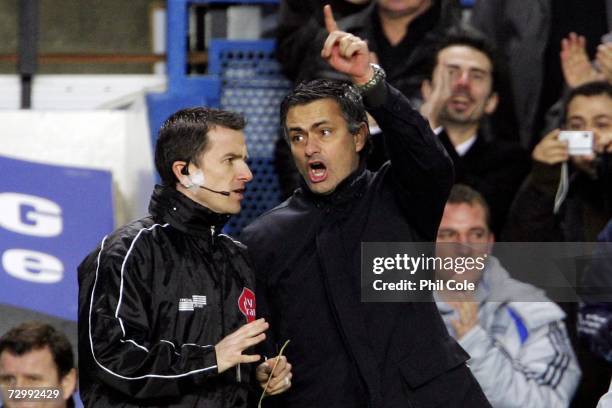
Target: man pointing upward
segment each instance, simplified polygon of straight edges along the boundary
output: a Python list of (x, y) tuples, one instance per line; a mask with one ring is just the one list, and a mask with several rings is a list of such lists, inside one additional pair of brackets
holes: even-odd
[[(320, 53), (334, 69), (351, 77), (352, 84), (323, 80), (299, 84), (281, 104), (281, 122), (295, 162), (303, 178), (302, 185), (290, 199), (261, 217), (244, 230), (242, 237), (248, 247), (256, 269), (258, 314), (270, 322), (265, 353), (273, 356), (284, 341), (290, 339), (286, 354), (293, 367), (292, 388), (286, 393), (269, 399), (270, 406), (295, 407), (352, 407), (460, 406), (481, 407), (490, 405), (464, 363), (469, 357), (448, 334), (434, 303), (362, 303), (360, 289), (361, 242), (433, 241), (452, 181), (452, 164), (424, 119), (410, 105), (404, 96), (385, 82), (385, 74), (379, 66), (369, 64), (369, 48), (361, 38), (338, 30), (330, 7), (324, 9), (328, 37)], [(365, 169), (368, 133), (366, 109), (382, 128), (390, 160), (376, 173)]]

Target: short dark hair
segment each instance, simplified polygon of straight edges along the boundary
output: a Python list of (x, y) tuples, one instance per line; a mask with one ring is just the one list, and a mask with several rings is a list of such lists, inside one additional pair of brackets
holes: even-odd
[(503, 65), (496, 47), (484, 34), (472, 26), (464, 23), (450, 27), (436, 44), (429, 63), (429, 79), (432, 79), (434, 70), (438, 62), (438, 57), (440, 52), (445, 49), (452, 46), (466, 46), (472, 48), (485, 54), (491, 63), (492, 71), (492, 85), (491, 92), (498, 92), (502, 83), (503, 70), (502, 69)]
[(208, 146), (208, 131), (219, 125), (234, 130), (243, 130), (246, 124), (244, 117), (240, 114), (218, 109), (203, 107), (195, 107), (180, 110), (170, 116), (161, 127), (158, 134), (155, 151), (155, 165), (164, 186), (175, 186), (178, 181), (172, 170), (172, 164), (176, 161), (192, 162), (197, 165), (200, 154), (204, 152)]
[(38, 350), (47, 347), (50, 349), (60, 379), (64, 378), (74, 367), (74, 359), (72, 347), (66, 336), (49, 324), (35, 321), (23, 323), (11, 329), (0, 338), (0, 354), (5, 350), (18, 356), (23, 355), (33, 350)]
[[(287, 114), (290, 108), (300, 105), (304, 105), (322, 99), (331, 99), (337, 102), (341, 110), (343, 116), (347, 123), (348, 129), (351, 134), (356, 134), (363, 125), (368, 126), (368, 121), (366, 112), (361, 95), (355, 87), (347, 82), (335, 80), (323, 79), (317, 79), (303, 82), (298, 85), (283, 99), (280, 109), (280, 118), (281, 124), (285, 138), (288, 142), (288, 132), (286, 124)], [(364, 153), (369, 149), (365, 148), (360, 153)]]
[(452, 188), (449, 196), (447, 200), (447, 204), (467, 204), (471, 206), (478, 204), (485, 210), (485, 220), (488, 227), (490, 228), (490, 208), (483, 195), (471, 187), (464, 184), (455, 184)]
[(569, 106), (573, 99), (579, 96), (584, 96), (589, 97), (593, 96), (606, 95), (612, 99), (612, 85), (606, 81), (594, 81), (586, 83), (571, 90), (568, 94), (565, 100), (563, 112), (563, 122), (567, 121), (567, 111)]

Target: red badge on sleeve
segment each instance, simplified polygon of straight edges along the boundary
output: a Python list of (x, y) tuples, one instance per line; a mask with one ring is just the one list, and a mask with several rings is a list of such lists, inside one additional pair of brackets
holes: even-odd
[(240, 311), (244, 314), (247, 319), (249, 323), (255, 320), (256, 316), (256, 304), (255, 295), (253, 291), (247, 288), (243, 288), (243, 290), (238, 300), (238, 304)]

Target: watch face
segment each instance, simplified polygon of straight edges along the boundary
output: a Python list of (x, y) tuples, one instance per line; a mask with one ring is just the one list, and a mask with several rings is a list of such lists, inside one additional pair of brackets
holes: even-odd
[(386, 76), (386, 74), (383, 68), (377, 64), (372, 64), (372, 66), (374, 70), (374, 77), (377, 81), (381, 79), (379, 78), (385, 78)]

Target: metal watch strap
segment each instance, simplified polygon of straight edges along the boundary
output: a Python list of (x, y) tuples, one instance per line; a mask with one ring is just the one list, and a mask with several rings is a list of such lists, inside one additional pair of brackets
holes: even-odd
[(380, 82), (386, 78), (386, 73), (379, 65), (371, 63), (372, 68), (374, 73), (371, 79), (363, 85), (355, 85), (361, 94), (366, 92), (374, 87)]

